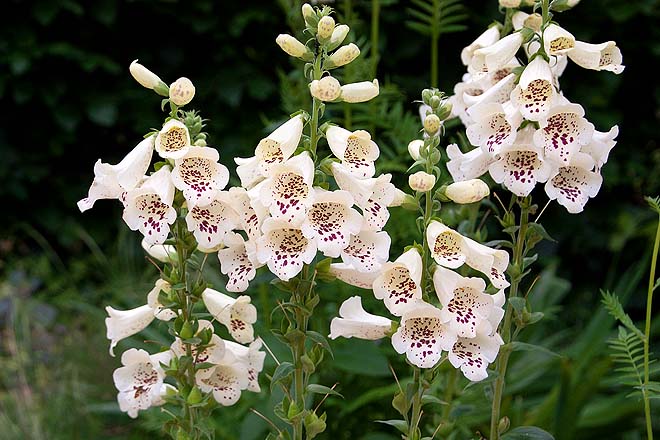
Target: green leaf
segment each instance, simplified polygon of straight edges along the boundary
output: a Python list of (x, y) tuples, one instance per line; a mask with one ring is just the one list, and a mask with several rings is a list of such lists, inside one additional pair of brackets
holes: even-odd
[(374, 422), (384, 424), (395, 427), (397, 429), (401, 432), (405, 434), (407, 434), (408, 430), (408, 425), (405, 420), (377, 420)]
[(501, 440), (554, 440), (554, 438), (551, 434), (544, 430), (540, 428), (533, 426), (522, 426), (513, 429), (501, 436)]
[(328, 395), (332, 395), (337, 396), (343, 398), (343, 395), (339, 393), (333, 389), (319, 384), (310, 384), (307, 386), (307, 390), (312, 393), (319, 394)]
[(326, 351), (329, 353), (332, 358), (334, 358), (333, 353), (328, 341), (324, 336), (317, 332), (313, 331), (307, 331), (306, 333), (307, 337), (322, 347)]
[(526, 305), (527, 302), (525, 298), (521, 297), (512, 297), (508, 299), (508, 301), (516, 312), (521, 312), (525, 309)]
[(271, 391), (274, 389), (275, 385), (292, 375), (294, 371), (294, 367), (292, 363), (288, 362), (282, 362), (276, 369), (271, 378), (271, 386), (270, 384)]
[(606, 309), (608, 310), (609, 314), (619, 321), (639, 338), (643, 341), (645, 338), (644, 334), (635, 326), (632, 320), (624, 310), (616, 294), (601, 290), (602, 302)]
[(546, 348), (535, 344), (526, 343), (518, 341), (514, 341), (510, 343), (512, 351), (535, 351), (543, 353), (553, 357), (562, 358), (561, 355)]
[(422, 403), (423, 405), (430, 404), (449, 405), (449, 403), (443, 400), (442, 400), (435, 396), (427, 394), (426, 394), (422, 396)]

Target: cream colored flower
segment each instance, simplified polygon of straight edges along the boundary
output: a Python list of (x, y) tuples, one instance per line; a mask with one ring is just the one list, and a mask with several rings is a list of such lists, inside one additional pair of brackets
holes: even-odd
[(427, 173), (423, 171), (419, 171), (409, 176), (409, 186), (415, 191), (423, 192), (427, 192), (431, 190), (435, 186), (436, 180), (435, 176)]
[(474, 203), (479, 201), (488, 196), (490, 192), (488, 185), (480, 179), (472, 179), (466, 181), (456, 182), (451, 184), (446, 188), (445, 195), (455, 203), (464, 204)]

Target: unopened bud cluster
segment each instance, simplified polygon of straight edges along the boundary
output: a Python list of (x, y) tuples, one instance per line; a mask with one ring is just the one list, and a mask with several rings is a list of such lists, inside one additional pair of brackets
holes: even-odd
[(139, 84), (148, 89), (154, 90), (158, 94), (169, 98), (170, 102), (179, 107), (183, 106), (191, 102), (195, 94), (195, 88), (191, 80), (185, 77), (179, 78), (168, 87), (157, 75), (135, 60), (130, 65), (129, 70), (132, 76)]
[(451, 114), (452, 106), (443, 93), (436, 89), (425, 89), (422, 93), (422, 100), (425, 106), (422, 109), (422, 117), (424, 130), (428, 136), (433, 136), (439, 133), (442, 126), (443, 121), (449, 118)]

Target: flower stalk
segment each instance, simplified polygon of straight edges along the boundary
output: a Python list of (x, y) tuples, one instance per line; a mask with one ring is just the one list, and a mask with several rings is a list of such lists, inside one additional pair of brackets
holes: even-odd
[(653, 440), (653, 431), (651, 414), (650, 399), (648, 387), (650, 379), (650, 363), (649, 356), (651, 331), (652, 309), (652, 302), (655, 285), (655, 276), (660, 245), (660, 209), (658, 213), (659, 216), (652, 256), (651, 266), (649, 274), (649, 280), (647, 296), (644, 342), (644, 380), (642, 390), (646, 423), (647, 437), (649, 440)]

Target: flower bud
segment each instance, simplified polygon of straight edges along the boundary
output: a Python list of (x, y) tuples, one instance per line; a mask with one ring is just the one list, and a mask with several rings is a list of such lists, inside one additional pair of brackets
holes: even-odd
[(335, 22), (333, 18), (329, 16), (323, 16), (319, 21), (317, 27), (317, 35), (320, 41), (326, 41), (330, 39), (334, 30), (335, 26)]
[(429, 102), (432, 96), (434, 96), (433, 91), (432, 89), (424, 89), (422, 92), (422, 99), (425, 104), (429, 105)]
[(473, 203), (479, 201), (489, 195), (490, 191), (488, 185), (480, 179), (473, 179), (465, 181), (453, 183), (446, 188), (445, 195), (451, 200), (456, 203), (463, 204)]
[(424, 145), (424, 141), (422, 140), (412, 140), (408, 145), (408, 151), (411, 157), (414, 161), (417, 161), (420, 157), (420, 151), (423, 147)]
[(437, 108), (441, 103), (441, 99), (439, 96), (435, 95), (431, 97), (429, 101), (429, 106), (433, 109)]
[(341, 86), (338, 80), (331, 76), (327, 76), (319, 80), (314, 80), (310, 85), (310, 91), (312, 96), (322, 101), (333, 101), (339, 98), (342, 91)]
[(378, 96), (379, 92), (379, 84), (377, 79), (374, 79), (373, 82), (366, 81), (362, 82), (349, 84), (347, 85), (341, 86), (341, 97), (344, 102), (355, 103), (366, 102)]
[(294, 37), (288, 34), (280, 34), (276, 39), (276, 43), (279, 45), (281, 49), (291, 56), (304, 59), (310, 58), (311, 53), (307, 47), (302, 43)]
[(521, 6), (521, 0), (499, 0), (499, 5), (504, 8), (517, 8)]
[(178, 106), (183, 106), (189, 103), (193, 98), (195, 94), (195, 88), (193, 84), (189, 79), (185, 77), (181, 77), (170, 85), (169, 93), (169, 97), (172, 102)]
[(302, 5), (302, 15), (306, 23), (308, 24), (314, 20), (316, 19), (316, 15), (314, 11), (314, 9), (310, 4), (306, 3)]
[(341, 47), (330, 56), (327, 60), (324, 66), (327, 69), (340, 67), (345, 65), (355, 60), (359, 56), (360, 52), (359, 48), (353, 43), (349, 44)]
[(348, 34), (350, 30), (349, 26), (344, 24), (340, 24), (335, 27), (330, 38), (327, 49), (329, 50), (333, 50), (339, 46), (344, 40)]
[(433, 135), (439, 130), (441, 122), (439, 117), (434, 114), (429, 114), (424, 118), (423, 125), (425, 130), (429, 135)]
[(413, 190), (421, 192), (428, 192), (434, 187), (436, 180), (435, 176), (427, 173), (423, 171), (419, 171), (409, 176), (409, 185)]
[(141, 85), (146, 88), (152, 90), (162, 82), (162, 81), (158, 76), (142, 65), (138, 63), (138, 60), (134, 60), (130, 65), (129, 70), (134, 79)]

